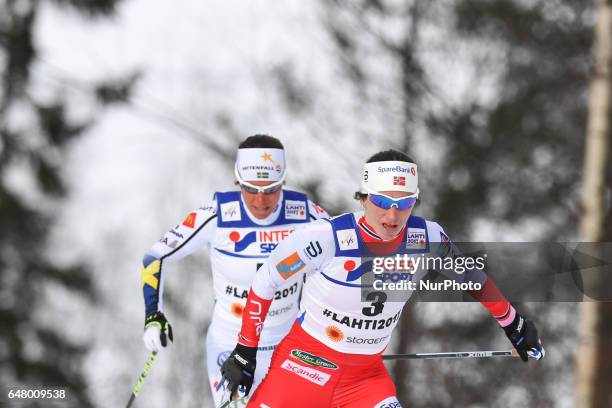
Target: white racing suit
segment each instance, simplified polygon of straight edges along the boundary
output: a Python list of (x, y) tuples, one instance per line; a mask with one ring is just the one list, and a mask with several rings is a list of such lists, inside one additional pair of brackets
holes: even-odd
[[(207, 332), (206, 345), (206, 357), (209, 381), (215, 405), (219, 404), (223, 390), (218, 387), (220, 379), (220, 366), (234, 348), (241, 325), (242, 313), (253, 277), (258, 269), (277, 245), (297, 228), (316, 219), (327, 217), (327, 213), (320, 207), (308, 200), (305, 194), (283, 189), (278, 206), (268, 218), (261, 221), (250, 214), (242, 199), (240, 191), (216, 192), (213, 202), (189, 213), (183, 221), (164, 235), (146, 254), (143, 260), (142, 277), (146, 317), (157, 311), (162, 311), (163, 303), (164, 264), (184, 257), (203, 247), (208, 247), (210, 251), (214, 293), (212, 320)], [(267, 371), (273, 350), (290, 329), (298, 313), (298, 300), (304, 281), (298, 281), (278, 288), (273, 295), (273, 301), (267, 315), (266, 328), (262, 331), (258, 364), (253, 387), (255, 389)]]

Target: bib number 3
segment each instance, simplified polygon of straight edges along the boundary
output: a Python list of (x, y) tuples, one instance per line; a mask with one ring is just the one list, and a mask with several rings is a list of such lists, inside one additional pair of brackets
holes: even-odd
[(372, 301), (371, 305), (363, 308), (362, 311), (363, 315), (370, 317), (375, 316), (382, 313), (384, 307), (384, 303), (387, 299), (387, 294), (383, 292), (370, 292), (366, 297), (366, 301)]

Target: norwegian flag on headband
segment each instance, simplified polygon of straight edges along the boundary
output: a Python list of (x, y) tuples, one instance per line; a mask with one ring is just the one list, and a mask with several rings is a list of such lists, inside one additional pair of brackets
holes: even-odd
[(383, 161), (381, 162), (373, 162), (364, 164), (363, 175), (360, 193), (365, 194), (374, 191), (388, 191), (386, 190), (409, 192), (412, 194), (418, 194), (418, 183), (417, 164), (401, 161)]
[(406, 184), (406, 180), (405, 176), (393, 176), (393, 185), (401, 186), (405, 186)]

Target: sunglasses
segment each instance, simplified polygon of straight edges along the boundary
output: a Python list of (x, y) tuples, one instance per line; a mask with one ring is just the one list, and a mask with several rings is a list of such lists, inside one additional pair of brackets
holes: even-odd
[(283, 188), (284, 181), (284, 174), (282, 179), (275, 182), (271, 184), (264, 186), (258, 186), (250, 183), (242, 179), (239, 174), (236, 165), (234, 168), (234, 172), (236, 179), (236, 184), (240, 186), (245, 192), (253, 194), (261, 193), (266, 194), (271, 194), (276, 192)]
[(396, 199), (380, 193), (369, 193), (368, 196), (369, 200), (376, 206), (382, 209), (387, 210), (393, 207), (400, 211), (406, 210), (412, 208), (416, 204), (418, 196), (418, 192), (412, 195)]
[(276, 192), (282, 189), (284, 180), (280, 180), (272, 184), (265, 186), (257, 186), (241, 180), (236, 182), (242, 189), (248, 193), (255, 194), (260, 193), (267, 194), (271, 194)]

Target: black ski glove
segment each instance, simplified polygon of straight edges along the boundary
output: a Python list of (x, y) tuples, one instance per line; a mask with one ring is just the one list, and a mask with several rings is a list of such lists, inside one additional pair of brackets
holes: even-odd
[(542, 359), (545, 355), (545, 350), (543, 347), (534, 323), (529, 320), (525, 320), (522, 316), (517, 313), (515, 318), (512, 323), (504, 328), (506, 334), (524, 362), (527, 362), (529, 357), (538, 360)]
[(223, 364), (221, 368), (222, 377), (221, 382), (227, 380), (232, 397), (237, 390), (239, 386), (243, 386), (245, 390), (245, 395), (248, 395), (252, 387), (256, 365), (256, 359), (257, 347), (248, 347), (238, 343), (233, 351)]

